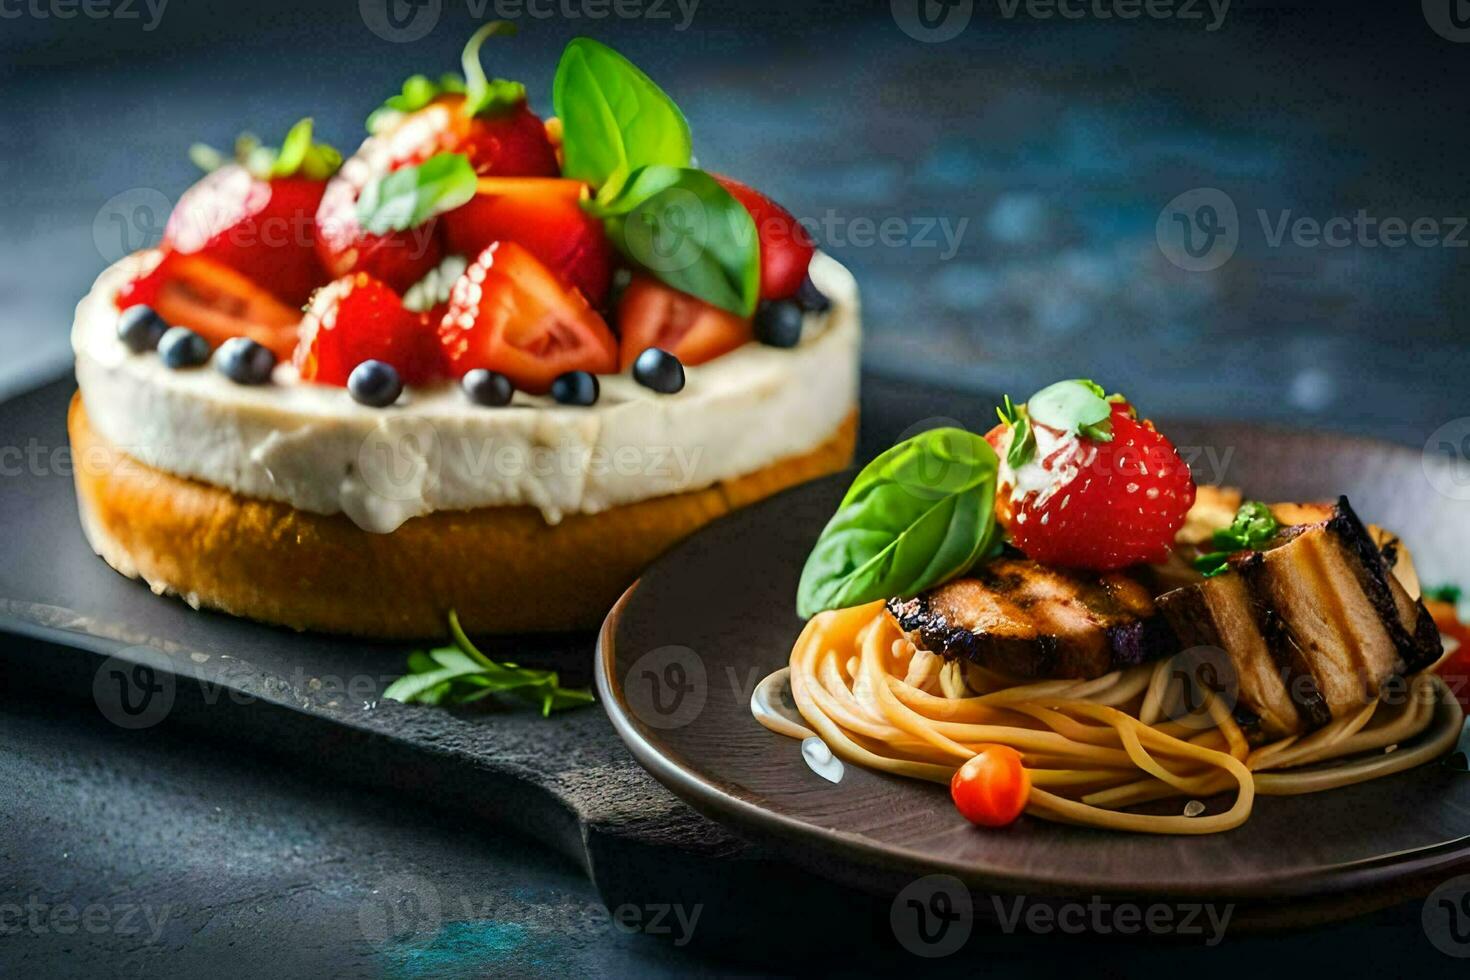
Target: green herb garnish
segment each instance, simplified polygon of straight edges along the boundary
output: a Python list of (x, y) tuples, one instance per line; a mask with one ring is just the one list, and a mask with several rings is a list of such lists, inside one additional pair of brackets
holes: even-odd
[(1012, 429), (1014, 434), (1006, 456), (1007, 465), (1014, 469), (1019, 468), (1034, 455), (1036, 448), (1035, 432), (1031, 427), (1029, 413), (1025, 404), (1016, 407), (1009, 395), (1005, 395), (1003, 406), (997, 408), (997, 413), (1001, 421)]
[(820, 536), (802, 571), (796, 604), (801, 617), (889, 597), (914, 594), (962, 574), (991, 551), (996, 539), (994, 508), (998, 459), (984, 438), (956, 427), (930, 430), (898, 444), (876, 458), (860, 472)]
[(357, 203), (357, 220), (366, 231), (377, 235), (413, 228), (434, 216), (458, 208), (475, 197), (478, 179), (467, 157), (456, 153), (438, 153), (419, 165), (400, 168), (370, 182), (363, 188)]
[(1445, 584), (1437, 586), (1422, 588), (1422, 598), (1427, 601), (1434, 601), (1457, 605), (1461, 600), (1463, 593), (1461, 587), (1453, 584)]
[(589, 212), (602, 219), (610, 240), (625, 257), (666, 284), (740, 316), (750, 316), (757, 304), (759, 289), (759, 247), (757, 231), (749, 213), (725, 188), (702, 170), (658, 164), (636, 170), (617, 193), (608, 198), (609, 183), (586, 205)]
[(404, 81), (399, 94), (390, 97), (367, 117), (366, 126), (369, 133), (376, 133), (383, 123), (400, 115), (414, 112), (425, 107), (442, 94), (464, 94), (466, 90), (464, 79), (456, 73), (444, 73), (437, 81), (420, 74), (415, 74)]
[(469, 116), (490, 115), (506, 111), (525, 101), (526, 91), (523, 84), (505, 79), (487, 77), (480, 62), (479, 51), (484, 41), (492, 36), (513, 36), (518, 32), (514, 22), (500, 20), (486, 23), (472, 35), (462, 52), (462, 65), (465, 81), (465, 111)]
[(590, 690), (561, 687), (558, 672), (521, 667), (513, 663), (493, 661), (479, 651), (464, 633), (455, 614), (452, 610), (448, 616), (453, 645), (411, 654), (408, 660), (409, 673), (393, 682), (384, 692), (384, 697), (406, 703), (460, 705), (472, 703), (492, 695), (505, 694), (539, 705), (542, 715), (594, 702)]
[(624, 181), (640, 168), (656, 165), (685, 169), (691, 162), (691, 141), (687, 120), (674, 102), (651, 79), (618, 52), (590, 38), (580, 37), (569, 42), (558, 63), (553, 86), (553, 105), (563, 127), (563, 175), (616, 195)]
[(1217, 550), (1198, 556), (1193, 562), (1194, 568), (1206, 577), (1212, 577), (1226, 571), (1229, 556), (1237, 551), (1258, 549), (1267, 543), (1279, 531), (1279, 525), (1267, 505), (1259, 501), (1247, 501), (1240, 506), (1234, 519), (1228, 527), (1216, 529), (1212, 535), (1212, 542)]
[[(253, 176), (261, 180), (298, 176), (311, 180), (326, 180), (337, 172), (342, 162), (341, 153), (328, 144), (312, 142), (313, 120), (309, 117), (300, 120), (289, 130), (279, 149), (263, 145), (253, 134), (243, 133), (236, 139), (232, 158)], [(192, 145), (188, 151), (191, 160), (203, 171), (212, 172), (230, 161), (223, 153), (205, 144)]]

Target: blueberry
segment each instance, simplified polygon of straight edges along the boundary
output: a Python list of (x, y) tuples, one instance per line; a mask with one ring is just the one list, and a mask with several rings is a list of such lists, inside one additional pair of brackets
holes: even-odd
[(801, 340), (803, 312), (794, 300), (762, 301), (756, 311), (754, 323), (756, 337), (760, 342), (769, 346), (784, 348), (795, 347)]
[(211, 350), (210, 346), (203, 336), (185, 327), (175, 326), (167, 329), (158, 342), (158, 352), (165, 366), (174, 369), (183, 369), (197, 367), (207, 362), (210, 358)]
[(349, 375), (347, 387), (352, 397), (360, 403), (372, 407), (386, 407), (395, 402), (404, 389), (397, 370), (387, 363), (375, 360), (367, 360), (358, 364)]
[(561, 404), (587, 406), (595, 403), (599, 396), (599, 384), (595, 376), (585, 371), (571, 371), (558, 376), (553, 382), (551, 392), (554, 399)]
[(511, 381), (501, 373), (485, 369), (475, 369), (466, 373), (462, 380), (462, 386), (469, 399), (475, 404), (491, 407), (499, 407), (509, 404), (514, 393), (514, 387)]
[(117, 336), (133, 353), (141, 353), (156, 349), (162, 336), (168, 329), (168, 324), (159, 314), (147, 305), (136, 305), (126, 309), (120, 314), (117, 324)]
[(831, 300), (817, 288), (812, 280), (808, 275), (802, 282), (795, 296), (795, 300), (800, 308), (805, 312), (826, 313), (831, 307)]
[(217, 370), (231, 380), (241, 385), (259, 385), (269, 382), (277, 360), (273, 352), (259, 343), (246, 337), (234, 337), (224, 342), (215, 354), (214, 363)]
[(654, 391), (665, 394), (672, 394), (681, 390), (685, 384), (685, 374), (683, 366), (675, 355), (656, 347), (649, 347), (640, 354), (633, 365), (633, 377), (640, 384)]

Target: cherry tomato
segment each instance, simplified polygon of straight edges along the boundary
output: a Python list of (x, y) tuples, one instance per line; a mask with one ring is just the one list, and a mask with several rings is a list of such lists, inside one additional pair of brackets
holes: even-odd
[(513, 242), (499, 242), (487, 247), (454, 285), (448, 309), (438, 330), (452, 374), (458, 378), (476, 367), (497, 371), (509, 377), (519, 390), (535, 394), (546, 393), (558, 376), (574, 370), (606, 375), (617, 370), (618, 350), (616, 341), (605, 322), (577, 289), (566, 287), (526, 249)]
[(1009, 825), (1025, 810), (1031, 790), (1030, 775), (1023, 766), (1020, 754), (1008, 746), (989, 744), (956, 771), (951, 782), (951, 795), (958, 810), (969, 821), (980, 826), (999, 827)]
[(655, 346), (674, 355), (686, 366), (702, 364), (745, 344), (753, 338), (752, 322), (646, 277), (634, 277), (625, 290), (618, 305), (617, 323), (621, 338), (620, 359), (622, 368), (627, 370), (644, 350)]

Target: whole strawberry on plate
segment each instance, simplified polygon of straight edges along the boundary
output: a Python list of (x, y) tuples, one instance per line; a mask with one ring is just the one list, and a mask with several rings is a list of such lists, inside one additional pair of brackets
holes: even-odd
[(1022, 406), (1008, 400), (1000, 412), (1002, 423), (986, 436), (1002, 460), (996, 499), (997, 518), (1008, 531), (1013, 544), (1033, 560), (1046, 564), (1109, 571), (1141, 563), (1163, 561), (1196, 496), (1191, 471), (1171, 442), (1120, 395), (1107, 396), (1092, 380), (1060, 381), (1036, 393)]

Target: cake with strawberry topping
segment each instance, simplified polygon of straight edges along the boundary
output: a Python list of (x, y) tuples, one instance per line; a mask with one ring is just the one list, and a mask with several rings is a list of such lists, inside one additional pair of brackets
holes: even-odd
[(293, 627), (388, 638), (442, 635), (451, 609), (469, 631), (503, 632), (592, 626), (652, 558), (707, 521), (778, 490), (846, 466), (855, 436), (859, 327), (856, 284), (785, 209), (746, 184), (694, 167), (688, 124), (668, 95), (617, 52), (585, 37), (570, 42), (556, 69), (552, 117), (533, 113), (523, 84), (488, 76), (481, 67), (481, 44), (511, 30), (497, 21), (470, 38), (460, 75), (414, 76), (368, 118), (369, 137), (345, 160), (301, 120), (276, 149), (242, 137), (232, 157), (198, 146), (191, 155), (210, 172), (180, 197), (159, 245), (109, 267), (79, 306), (73, 332), (79, 390), (69, 417), (82, 525), (95, 550), (117, 570), (199, 606)]

